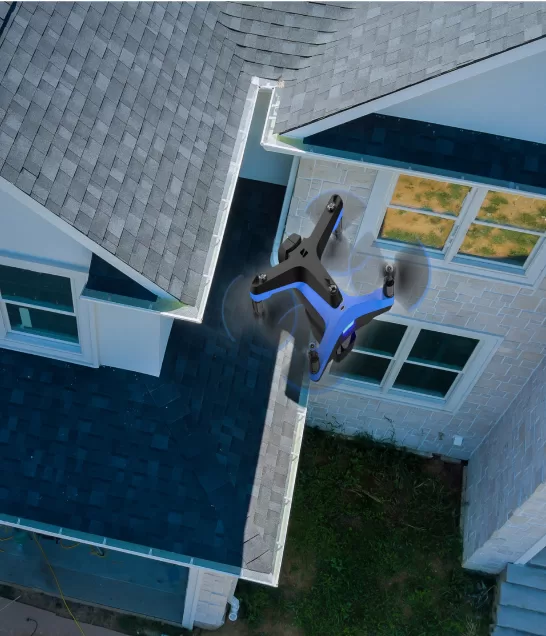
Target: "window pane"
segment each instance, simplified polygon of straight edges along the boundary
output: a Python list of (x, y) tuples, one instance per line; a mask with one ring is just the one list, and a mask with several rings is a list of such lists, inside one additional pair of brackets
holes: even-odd
[(478, 219), (521, 228), (542, 231), (546, 231), (546, 200), (535, 199), (518, 195), (490, 191), (486, 197), (477, 216)]
[(455, 222), (448, 219), (388, 208), (378, 237), (405, 243), (416, 244), (421, 243), (425, 246), (442, 250)]
[(75, 317), (57, 313), (19, 306), (10, 303), (6, 303), (7, 311), (11, 325), (12, 330), (71, 342), (78, 342), (77, 322)]
[(446, 371), (405, 363), (402, 367), (394, 384), (395, 388), (413, 391), (439, 397), (444, 397), (447, 393), (455, 380), (458, 374), (450, 371)]
[(472, 224), (469, 229), (460, 249), (459, 253), (509, 264), (523, 266), (538, 240), (539, 236), (504, 229), (487, 227), (479, 224)]
[(470, 187), (407, 175), (401, 175), (397, 182), (391, 203), (408, 207), (443, 213), (458, 215), (462, 207), (465, 198), (470, 191)]
[(342, 362), (338, 363), (334, 362), (331, 367), (331, 373), (338, 376), (342, 376), (365, 381), (375, 384), (380, 384), (390, 363), (389, 359), (358, 353), (353, 351)]
[(408, 360), (423, 362), (428, 362), (448, 368), (462, 370), (478, 343), (476, 339), (422, 329), (419, 334), (411, 350)]
[(394, 323), (375, 320), (372, 320), (369, 324), (362, 327), (356, 332), (356, 337), (355, 348), (387, 355), (393, 356), (395, 353), (406, 330), (407, 326)]
[(73, 306), (70, 279), (65, 277), (26, 270), (19, 268), (0, 265), (0, 292), (4, 299), (22, 301), (47, 307), (52, 307), (68, 311), (73, 311)]

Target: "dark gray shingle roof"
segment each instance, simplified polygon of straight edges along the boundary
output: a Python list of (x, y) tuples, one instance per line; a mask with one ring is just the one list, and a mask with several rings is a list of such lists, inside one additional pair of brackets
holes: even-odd
[(290, 2), (240, 3), (20, 2), (0, 44), (0, 175), (173, 296), (192, 306), (196, 303), (252, 74), (284, 81), (276, 131), (287, 130), (541, 36), (546, 22), (544, 3), (306, 3)]
[(281, 101), (276, 126), (276, 132), (286, 131), (369, 101), (544, 36), (546, 32), (546, 4), (531, 2), (516, 3), (502, 2), (364, 2), (353, 6), (347, 19), (339, 24), (339, 31), (327, 37), (317, 53), (289, 80), (281, 94)]
[[(241, 178), (234, 196), (235, 213), (231, 216), (203, 324), (175, 321), (159, 378), (108, 367), (94, 369), (0, 348), (0, 514), (48, 525), (70, 537), (75, 531), (95, 535), (98, 542), (123, 541), (173, 553), (169, 558), (183, 555), (230, 567), (232, 573), (247, 570), (246, 577), (275, 583), (282, 554), (283, 520), (288, 513), (285, 497), (291, 498), (290, 473), (295, 471), (305, 415), (302, 364), (294, 375), (290, 368), (302, 353), (293, 350), (290, 339), (277, 351), (277, 343), (264, 337), (259, 325), (228, 337), (220, 310), (228, 284), (242, 271), (254, 271), (270, 252), (284, 196), (284, 187)], [(240, 308), (228, 298), (225, 311), (234, 316)], [(262, 218), (255, 214), (256, 208), (265, 211)]]

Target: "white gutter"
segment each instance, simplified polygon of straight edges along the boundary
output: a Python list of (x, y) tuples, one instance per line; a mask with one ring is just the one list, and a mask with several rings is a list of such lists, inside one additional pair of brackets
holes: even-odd
[[(356, 165), (375, 170), (381, 170), (396, 173), (403, 172), (425, 178), (437, 177), (441, 179), (447, 179), (451, 182), (473, 187), (489, 187), (496, 191), (519, 195), (526, 195), (534, 198), (546, 200), (546, 195), (519, 189), (506, 187), (485, 181), (476, 181), (469, 178), (459, 178), (437, 172), (417, 170), (407, 167), (392, 166), (381, 163), (349, 158), (337, 155), (333, 150), (331, 155), (324, 152), (316, 152), (310, 149), (304, 149), (297, 147), (303, 143), (300, 139), (293, 138), (296, 145), (292, 145), (284, 142), (273, 132), (280, 99), (277, 88), (273, 94), (262, 138), (261, 144), (264, 149), (269, 151), (292, 155), (296, 157), (340, 163), (354, 166)], [(290, 134), (283, 137), (292, 139)]]
[(186, 306), (171, 312), (162, 312), (162, 314), (172, 318), (185, 320), (198, 323), (202, 322), (225, 232), (228, 218), (232, 203), (236, 185), (238, 179), (257, 98), (260, 90), (272, 90), (277, 84), (270, 81), (261, 79), (253, 76), (246, 99), (233, 153), (224, 187), (221, 201), (210, 246), (208, 252), (203, 277), (198, 294), (197, 303), (194, 307)]

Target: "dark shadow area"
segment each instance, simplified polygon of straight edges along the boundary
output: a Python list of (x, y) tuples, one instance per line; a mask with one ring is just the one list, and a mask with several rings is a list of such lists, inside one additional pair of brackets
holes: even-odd
[(477, 181), (514, 188), (520, 186), (529, 192), (545, 193), (546, 189), (546, 144), (542, 144), (426, 122), (377, 114), (371, 114), (305, 138), (304, 143), (309, 146), (333, 149), (351, 154), (358, 159), (369, 158), (376, 162), (379, 158), (387, 165), (408, 169), (433, 169), (435, 173), (456, 178), (468, 177)]
[[(0, 513), (236, 566), (241, 566), (245, 526), (264, 426), (278, 345), (258, 327), (249, 327), (232, 339), (227, 335), (222, 318), (222, 306), (226, 288), (242, 272), (253, 271), (269, 259), (285, 191), (284, 186), (239, 179), (203, 324), (175, 321), (159, 378), (106, 367), (93, 369), (0, 349)], [(243, 318), (250, 309), (249, 305), (230, 308)], [(301, 379), (293, 378), (292, 395), (295, 400)], [(274, 532), (269, 519), (265, 520), (264, 534)]]
[(89, 277), (86, 285), (86, 289), (153, 302), (157, 301), (157, 296), (129, 277), (93, 253), (89, 270)]

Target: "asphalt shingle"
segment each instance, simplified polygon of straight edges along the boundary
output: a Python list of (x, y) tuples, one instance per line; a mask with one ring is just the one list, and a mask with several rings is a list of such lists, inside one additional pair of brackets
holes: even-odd
[[(196, 304), (195, 279), (202, 274), (202, 253), (208, 250), (223, 191), (252, 75), (284, 82), (275, 130), (283, 132), (537, 38), (546, 30), (546, 4), (413, 2), (324, 4), (303, 2), (247, 3), (60, 3), (18, 3), (0, 40), (0, 138), (6, 141), (0, 151), (0, 174), (134, 268), (189, 305)], [(154, 227), (159, 211), (174, 219), (164, 235), (172, 251), (195, 248), (200, 254), (192, 260), (176, 252), (180, 267), (160, 267), (166, 257), (149, 231), (133, 243), (118, 240), (125, 230), (134, 236), (137, 221)], [(102, 232), (104, 219), (91, 226), (97, 209), (110, 218), (120, 198), (132, 212), (111, 222), (114, 232)], [(160, 256), (159, 264), (142, 255), (151, 249)], [(0, 24), (8, 9), (8, 3), (0, 3)], [(28, 174), (37, 177), (31, 189)], [(201, 229), (199, 246), (194, 239)]]
[[(260, 266), (270, 253), (285, 189), (281, 186), (239, 179), (233, 203), (236, 214), (231, 215), (203, 324), (174, 321), (160, 378), (106, 367), (91, 369), (0, 348), (0, 479), (0, 513), (93, 534), (271, 575), (279, 555), (280, 503), (287, 492), (290, 458), (303, 412), (298, 396), (286, 397), (286, 365), (293, 359), (289, 345), (277, 352), (277, 343), (264, 338), (258, 326), (233, 340), (224, 327), (221, 310), (226, 289), (243, 267), (248, 272)], [(89, 285), (96, 290), (153, 300), (148, 292), (110, 266), (94, 257)], [(131, 258), (140, 257), (143, 269), (155, 267), (161, 257), (137, 241)], [(239, 304), (225, 303), (231, 326), (236, 323)], [(92, 221), (80, 211), (75, 222), (91, 230), (100, 214)], [(301, 387), (301, 375), (292, 377), (294, 386)], [(166, 252), (173, 263), (176, 255)], [(265, 212), (257, 218), (256, 208)]]

